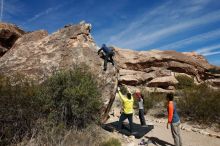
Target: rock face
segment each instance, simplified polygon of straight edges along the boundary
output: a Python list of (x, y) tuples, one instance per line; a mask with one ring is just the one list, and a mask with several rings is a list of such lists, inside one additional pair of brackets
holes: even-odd
[(101, 71), (101, 61), (97, 55), (96, 51), (96, 47), (94, 43), (92, 38), (89, 33), (90, 30), (84, 25), (74, 25), (62, 29), (48, 36), (47, 32), (43, 30), (37, 31), (23, 35), (22, 37), (18, 39), (12, 48), (1, 58), (0, 63), (0, 72), (3, 73), (9, 74), (12, 72), (18, 72), (30, 76), (34, 79), (38, 80), (43, 81), (45, 77), (49, 76), (53, 73), (51, 72), (62, 69), (71, 68), (73, 64), (80, 63), (85, 63), (90, 65), (93, 70), (96, 70), (99, 65)]
[(178, 82), (174, 76), (166, 76), (164, 77), (158, 77), (154, 79), (152, 79), (152, 80), (148, 82), (148, 86), (151, 87), (157, 87), (166, 88), (164, 89), (169, 88), (169, 86), (173, 86), (177, 84), (178, 84)]
[[(102, 88), (102, 97), (103, 101), (102, 116), (103, 121), (105, 121), (107, 117), (115, 97), (115, 94), (118, 82), (120, 82), (138, 88), (139, 85), (144, 86), (150, 91), (169, 92), (175, 90), (175, 86), (178, 82), (175, 77), (177, 74), (183, 74), (195, 78), (195, 82), (211, 82), (215, 86), (219, 86), (220, 68), (211, 65), (201, 56), (194, 53), (180, 53), (173, 51), (161, 51), (157, 50), (147, 51), (135, 51), (116, 48), (112, 48), (116, 51), (115, 59), (119, 72), (110, 64), (108, 64), (108, 68), (106, 72), (103, 72), (103, 60), (97, 54), (97, 47), (90, 33), (91, 29), (91, 24), (81, 23), (77, 25), (68, 25), (54, 33), (50, 35), (45, 31), (41, 30), (29, 33), (25, 33), (21, 30), (15, 27), (8, 27), (13, 25), (1, 25), (6, 27), (0, 31), (0, 45), (8, 50), (0, 59), (0, 74), (11, 75), (15, 73), (21, 73), (39, 82), (43, 81), (55, 71), (63, 69), (73, 69), (75, 64), (83, 63), (88, 65), (90, 70), (97, 76), (99, 83)], [(6, 42), (12, 39), (13, 41), (8, 46)], [(14, 38), (18, 38), (15, 42)], [(4, 31), (9, 29), (11, 31)]]
[(16, 40), (24, 34), (26, 33), (21, 29), (15, 25), (4, 23), (0, 23), (0, 57), (4, 55), (14, 44)]
[(110, 65), (107, 72), (103, 72), (102, 68), (103, 64), (103, 60), (97, 55), (97, 47), (94, 42), (89, 32), (90, 32), (91, 26), (84, 23), (79, 25), (70, 25), (50, 35), (48, 35), (46, 31), (42, 30), (26, 34), (19, 38), (13, 46), (4, 56), (0, 58), (0, 74), (4, 74), (9, 75), (13, 74), (17, 72), (25, 75), (37, 81), (42, 82), (55, 71), (64, 69), (70, 69), (75, 67), (73, 65), (83, 63), (89, 66), (90, 70), (97, 76), (99, 82), (102, 87), (103, 107), (103, 119), (106, 119), (107, 114), (110, 109), (109, 101), (114, 99), (116, 89), (115, 85), (117, 84), (116, 73), (115, 69)]
[(209, 64), (206, 59), (202, 56), (195, 53), (181, 53), (174, 51), (161, 51), (157, 50), (145, 51), (135, 51), (117, 48), (113, 47), (116, 53), (116, 57), (115, 58), (118, 65), (120, 69), (120, 73), (119, 82), (129, 85), (142, 85), (147, 87), (160, 88), (168, 90), (174, 90), (173, 86), (179, 82), (175, 79), (175, 75), (184, 74), (193, 78), (194, 78), (197, 83), (200, 83), (206, 81), (213, 82), (213, 86), (219, 86), (219, 77), (220, 70), (219, 68)]

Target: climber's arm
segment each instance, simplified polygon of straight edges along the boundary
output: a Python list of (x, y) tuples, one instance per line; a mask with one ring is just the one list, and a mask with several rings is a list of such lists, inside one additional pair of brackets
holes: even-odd
[(98, 55), (102, 49), (103, 51), (103, 48), (100, 48), (98, 51)]
[(125, 98), (122, 94), (119, 87), (118, 88), (118, 93), (121, 100), (124, 101), (124, 97)]

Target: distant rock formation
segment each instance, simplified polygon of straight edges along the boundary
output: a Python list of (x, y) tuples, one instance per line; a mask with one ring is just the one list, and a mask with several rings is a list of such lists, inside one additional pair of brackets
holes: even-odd
[(90, 70), (98, 77), (99, 85), (102, 89), (102, 94), (103, 106), (102, 111), (103, 119), (106, 119), (107, 116), (115, 97), (115, 93), (118, 82), (135, 87), (143, 86), (150, 91), (166, 92), (175, 91), (175, 85), (179, 82), (175, 79), (176, 75), (183, 74), (194, 78), (196, 83), (207, 82), (215, 86), (220, 86), (220, 68), (209, 64), (203, 56), (192, 53), (180, 53), (173, 51), (161, 51), (157, 50), (145, 51), (134, 51), (113, 47), (116, 53), (115, 58), (116, 63), (119, 70), (119, 79), (118, 81), (116, 69), (110, 64), (108, 64), (108, 68), (106, 72), (103, 71), (103, 60), (97, 54), (98, 47), (90, 34), (91, 29), (91, 25), (84, 22), (77, 25), (68, 25), (54, 33), (48, 35), (47, 31), (42, 30), (26, 33), (14, 25), (8, 24), (0, 24), (0, 50), (3, 50), (1, 55), (3, 55), (0, 59), (0, 74), (11, 75), (15, 73), (21, 73), (39, 82), (43, 81), (48, 77), (52, 75), (55, 71), (69, 69), (73, 68), (75, 64), (83, 63), (88, 65)]
[(186, 75), (194, 78), (195, 82), (199, 83), (206, 82), (210, 82), (214, 83), (213, 86), (218, 86), (220, 79), (220, 71), (219, 67), (214, 66), (208, 63), (208, 61), (202, 56), (195, 53), (181, 53), (174, 51), (162, 51), (158, 50), (144, 51), (136, 51), (117, 48), (113, 47), (116, 53), (116, 61), (120, 69), (120, 73), (119, 82), (129, 85), (136, 86), (140, 85), (148, 87), (161, 88), (167, 90), (175, 90), (174, 85), (178, 83), (174, 76), (181, 75)]
[(15, 25), (6, 23), (0, 23), (0, 57), (4, 55), (14, 44), (16, 40), (24, 34), (25, 34), (25, 31), (24, 31)]

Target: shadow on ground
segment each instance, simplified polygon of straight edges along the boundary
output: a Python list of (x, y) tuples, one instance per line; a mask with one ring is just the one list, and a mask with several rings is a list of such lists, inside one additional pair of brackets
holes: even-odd
[(175, 146), (172, 144), (167, 142), (157, 138), (158, 137), (145, 137), (148, 138), (148, 142), (147, 140), (146, 144), (150, 144), (151, 143), (157, 146)]
[(115, 122), (114, 122), (102, 125), (102, 128), (110, 132), (117, 131), (122, 134), (127, 135), (125, 136), (130, 136), (132, 135), (136, 137), (134, 138), (140, 138), (142, 137), (153, 129), (155, 127), (152, 125), (147, 125), (147, 127), (144, 127), (139, 124), (133, 123), (133, 133), (130, 133), (129, 130), (129, 125), (127, 124), (123, 124), (122, 128), (123, 127), (124, 128), (120, 129), (118, 127), (118, 121), (117, 121)]

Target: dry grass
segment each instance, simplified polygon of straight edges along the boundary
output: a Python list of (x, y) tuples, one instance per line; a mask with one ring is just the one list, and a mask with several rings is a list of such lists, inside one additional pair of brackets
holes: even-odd
[(61, 126), (49, 128), (48, 130), (48, 127), (44, 127), (37, 135), (30, 140), (27, 141), (19, 144), (19, 145), (24, 146), (28, 145), (29, 146), (37, 146), (41, 145), (48, 146), (100, 146), (105, 146), (105, 139), (107, 139), (107, 135), (106, 134), (102, 134), (104, 133), (103, 129), (102, 129), (96, 125), (91, 125), (85, 129), (80, 130), (76, 128), (72, 128), (71, 130), (67, 130)]
[[(5, 77), (0, 76), (0, 145), (5, 145), (16, 144), (26, 137), (26, 139), (38, 135), (42, 138), (41, 142), (51, 145), (60, 145), (63, 143), (63, 139), (72, 127), (76, 127), (82, 129), (82, 135), (77, 129), (77, 131), (81, 136), (77, 138), (83, 138), (83, 133), (84, 135), (83, 129), (91, 124), (99, 122), (99, 111), (101, 106), (100, 91), (97, 84), (96, 79), (88, 70), (86, 66), (81, 65), (69, 71), (61, 71), (55, 74), (43, 83), (39, 85), (34, 84), (29, 80), (20, 75), (13, 78)], [(35, 122), (40, 120), (45, 120), (40, 125)], [(90, 143), (90, 136), (84, 137), (89, 140), (84, 140)], [(83, 139), (78, 141), (84, 141)]]

